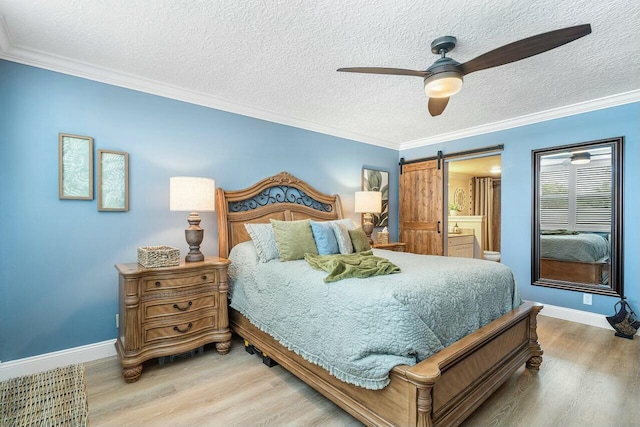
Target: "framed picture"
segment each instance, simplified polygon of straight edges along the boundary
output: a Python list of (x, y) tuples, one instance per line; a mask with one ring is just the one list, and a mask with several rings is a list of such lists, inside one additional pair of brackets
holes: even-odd
[(59, 199), (93, 200), (93, 138), (84, 136), (59, 133)]
[(383, 227), (388, 226), (389, 206), (389, 173), (385, 171), (369, 169), (363, 168), (362, 183), (362, 189), (365, 191), (380, 191), (382, 194), (382, 210), (380, 214), (373, 214), (374, 227)]
[(129, 206), (128, 175), (128, 153), (118, 151), (102, 150), (98, 150), (98, 211), (128, 211)]

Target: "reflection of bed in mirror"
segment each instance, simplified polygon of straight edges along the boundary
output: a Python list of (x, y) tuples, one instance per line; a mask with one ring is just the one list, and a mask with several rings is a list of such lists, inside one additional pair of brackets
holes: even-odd
[(608, 285), (610, 251), (608, 239), (600, 233), (580, 233), (563, 230), (542, 230), (540, 237), (540, 277), (547, 279), (601, 285)]
[[(380, 389), (363, 388), (340, 380), (318, 365), (309, 361), (283, 345), (281, 339), (274, 338), (248, 319), (263, 311), (258, 307), (244, 315), (234, 308), (233, 295), (229, 313), (232, 330), (286, 369), (367, 425), (395, 425), (418, 426), (458, 425), (492, 394), (496, 389), (525, 364), (528, 368), (537, 369), (542, 361), (542, 351), (537, 340), (536, 317), (542, 306), (534, 303), (525, 303), (474, 331), (429, 357), (411, 366), (404, 364), (395, 365), (388, 373), (389, 384)], [(243, 224), (249, 223), (269, 223), (270, 218), (288, 221), (306, 219), (321, 221), (337, 220), (343, 217), (340, 199), (337, 195), (322, 194), (307, 184), (284, 172), (263, 180), (245, 190), (229, 191), (217, 188), (217, 204), (220, 257), (232, 256), (248, 248), (247, 243), (252, 240)], [(255, 291), (276, 288), (278, 284), (254, 270)], [(335, 326), (335, 332), (357, 327), (345, 322)], [(273, 268), (284, 271), (288, 266), (276, 259)], [(478, 260), (467, 260), (494, 268), (497, 264)], [(305, 277), (309, 287), (312, 274), (307, 273)], [(279, 318), (282, 314), (273, 310), (273, 317)], [(412, 257), (423, 257), (415, 254), (402, 254)], [(259, 297), (255, 304), (264, 304)], [(326, 305), (335, 311), (338, 306)], [(323, 340), (330, 339), (322, 334)], [(285, 306), (286, 298), (280, 304)]]

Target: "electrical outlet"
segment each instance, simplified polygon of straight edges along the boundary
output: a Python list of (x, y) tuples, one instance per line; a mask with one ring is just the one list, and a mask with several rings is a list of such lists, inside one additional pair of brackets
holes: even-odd
[(583, 293), (583, 304), (588, 305), (592, 305), (592, 294)]
[(116, 314), (115, 317), (116, 328), (119, 328), (119, 314)]

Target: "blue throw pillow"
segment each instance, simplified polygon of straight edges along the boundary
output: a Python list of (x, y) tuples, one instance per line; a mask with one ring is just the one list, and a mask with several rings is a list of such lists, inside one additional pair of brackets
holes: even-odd
[(319, 255), (336, 254), (340, 253), (336, 237), (330, 222), (323, 222), (311, 221), (311, 226), (314, 238)]

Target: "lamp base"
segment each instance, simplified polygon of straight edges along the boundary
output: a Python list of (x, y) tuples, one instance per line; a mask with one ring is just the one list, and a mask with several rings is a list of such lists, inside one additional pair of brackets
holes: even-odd
[(204, 230), (199, 225), (201, 219), (197, 212), (191, 212), (188, 221), (190, 225), (185, 231), (185, 237), (190, 249), (189, 253), (185, 257), (185, 262), (199, 262), (204, 261), (204, 256), (200, 250), (200, 245), (203, 240)]
[(370, 222), (366, 222), (362, 224), (362, 226), (363, 230), (368, 239), (369, 244), (372, 245), (374, 244), (373, 240), (371, 236), (374, 229), (374, 224)]
[(204, 261), (204, 255), (198, 250), (197, 249), (196, 253), (191, 253), (195, 251), (190, 251), (185, 257), (185, 262), (200, 262)]

